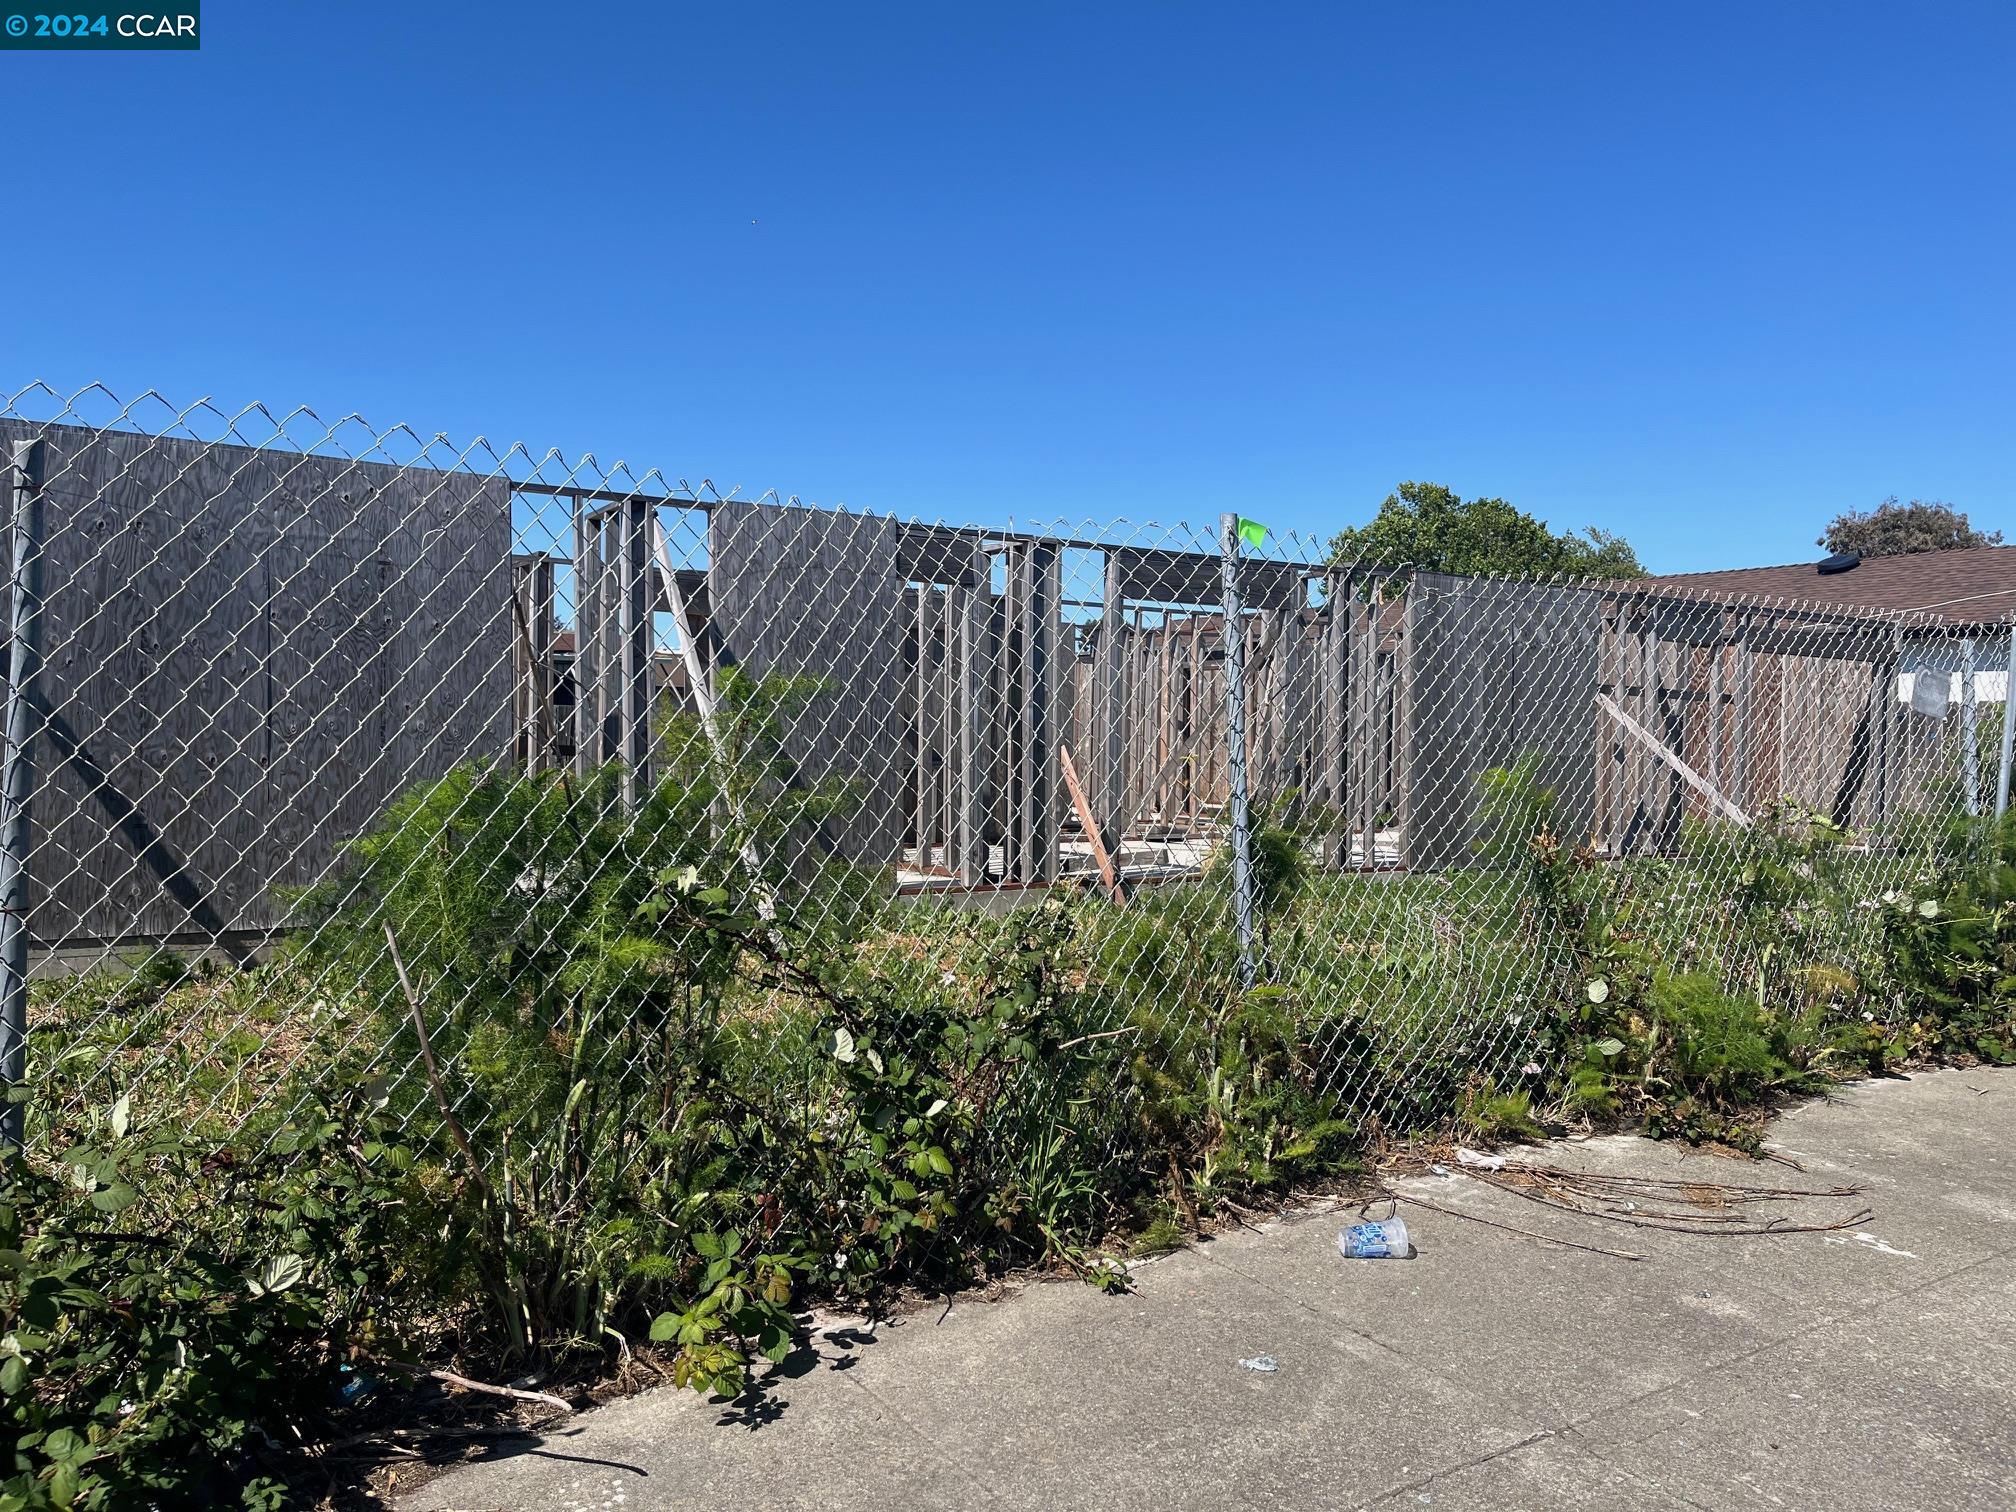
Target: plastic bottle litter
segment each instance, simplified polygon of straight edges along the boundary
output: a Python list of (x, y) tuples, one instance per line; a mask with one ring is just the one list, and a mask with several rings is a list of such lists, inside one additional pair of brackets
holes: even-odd
[(1272, 1373), (1278, 1370), (1278, 1363), (1271, 1354), (1262, 1354), (1254, 1357), (1241, 1359), (1237, 1362), (1242, 1368), (1261, 1373)]
[(1346, 1259), (1408, 1258), (1412, 1249), (1404, 1220), (1397, 1217), (1388, 1220), (1351, 1225), (1338, 1234), (1338, 1249)]
[(357, 1371), (347, 1363), (338, 1367), (339, 1380), (335, 1392), (336, 1397), (341, 1405), (353, 1405), (377, 1391), (378, 1381)]

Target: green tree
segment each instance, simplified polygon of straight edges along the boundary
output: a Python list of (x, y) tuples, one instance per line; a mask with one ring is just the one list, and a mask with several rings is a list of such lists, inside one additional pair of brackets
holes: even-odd
[(1554, 533), (1547, 524), (1498, 497), (1465, 500), (1442, 484), (1408, 481), (1387, 497), (1372, 522), (1340, 531), (1329, 545), (1332, 559), (1455, 573), (1529, 576), (1558, 574), (1589, 578), (1635, 578), (1647, 575), (1629, 544), (1620, 537), (1592, 526), (1583, 533)]
[(1859, 552), (1864, 558), (2003, 544), (2001, 531), (1986, 532), (1973, 529), (1966, 514), (1941, 501), (1911, 500), (1907, 505), (1891, 495), (1870, 512), (1848, 510), (1836, 516), (1816, 543), (1832, 553)]

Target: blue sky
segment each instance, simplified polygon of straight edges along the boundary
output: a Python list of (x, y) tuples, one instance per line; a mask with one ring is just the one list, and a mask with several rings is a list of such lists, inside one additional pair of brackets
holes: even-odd
[(2016, 17), (2007, 6), (1529, 4), (1253, 6), (418, 5), (210, 0), (200, 54), (0, 54), (12, 126), (4, 379), (294, 404), (567, 450), (904, 515), (974, 521), (1209, 518), (1225, 507), (1310, 532), (1364, 519), (1403, 477), (1504, 496), (1556, 524), (1620, 530), (1661, 571), (1805, 559), (1830, 515), (1893, 494), (1951, 499), (1983, 525), (2016, 528), (2010, 430), (2016, 407), (2016, 127), (2007, 86)]

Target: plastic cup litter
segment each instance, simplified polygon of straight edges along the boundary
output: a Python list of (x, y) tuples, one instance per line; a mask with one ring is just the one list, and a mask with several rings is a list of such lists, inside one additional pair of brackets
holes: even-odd
[(1338, 1249), (1345, 1258), (1359, 1259), (1406, 1258), (1410, 1255), (1410, 1241), (1404, 1220), (1396, 1217), (1385, 1221), (1354, 1224), (1341, 1231), (1338, 1237)]

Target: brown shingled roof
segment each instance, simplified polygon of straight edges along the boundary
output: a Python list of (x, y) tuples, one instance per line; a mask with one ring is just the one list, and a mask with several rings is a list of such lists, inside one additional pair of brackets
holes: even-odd
[(1953, 623), (2005, 623), (2016, 610), (2016, 546), (1986, 546), (1868, 558), (1848, 572), (1821, 575), (1811, 563), (1656, 576), (1653, 585), (1862, 608), (1921, 611)]

